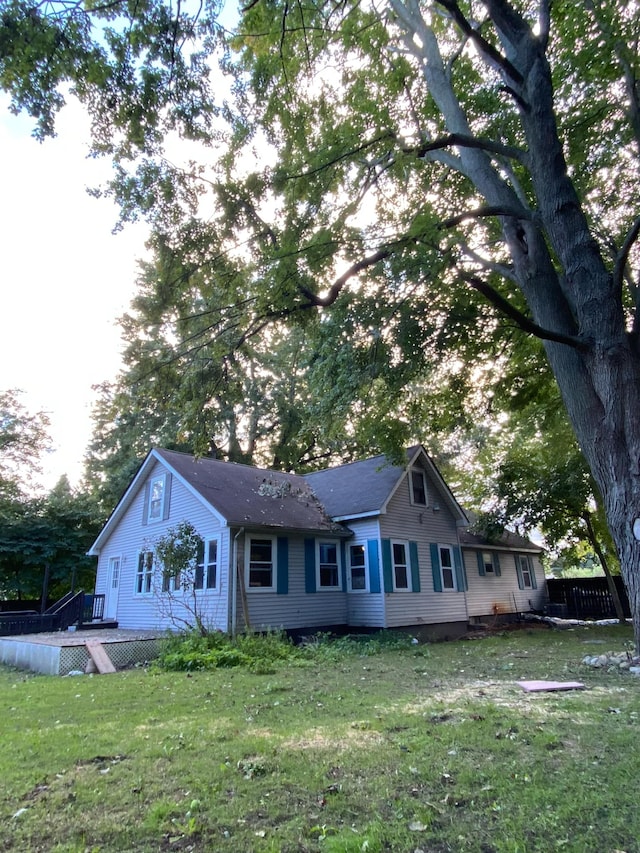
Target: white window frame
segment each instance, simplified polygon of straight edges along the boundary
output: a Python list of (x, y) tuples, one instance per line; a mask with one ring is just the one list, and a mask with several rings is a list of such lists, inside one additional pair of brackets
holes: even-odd
[[(316, 540), (316, 589), (319, 591), (329, 591), (342, 590), (342, 570), (340, 542), (335, 540)], [(330, 565), (336, 567), (337, 579), (337, 584), (327, 585), (321, 583), (323, 565)], [(335, 549), (336, 555), (336, 563), (321, 563), (321, 552), (322, 546), (328, 546)]]
[(533, 584), (532, 575), (534, 568), (528, 555), (517, 554), (516, 557), (522, 579), (524, 589), (534, 589)]
[[(347, 564), (348, 562), (347, 581), (347, 588), (348, 592), (356, 594), (365, 593), (369, 592), (369, 572), (367, 546), (366, 542), (354, 542), (347, 545), (348, 551)], [(364, 573), (364, 587), (353, 587), (353, 568), (362, 569)], [(352, 548), (362, 548), (364, 560), (363, 564), (354, 567), (352, 560)]]
[[(218, 590), (219, 586), (220, 560), (220, 548), (221, 546), (219, 537), (213, 537), (203, 540), (203, 558), (202, 562), (198, 561), (196, 565), (196, 573), (194, 579), (194, 589), (200, 593), (204, 593)], [(215, 543), (216, 552), (215, 560), (210, 560), (210, 547)], [(197, 586), (198, 570), (202, 566), (202, 586)], [(212, 565), (215, 570), (215, 583), (212, 585), (209, 584)]]
[(485, 576), (487, 575), (496, 576), (495, 552), (487, 551), (481, 551), (482, 560), (484, 565)]
[(154, 589), (154, 577), (155, 569), (153, 555), (153, 551), (148, 550), (139, 552), (134, 581), (134, 596), (143, 597), (153, 595)]
[[(455, 563), (455, 556), (453, 547), (449, 545), (438, 544), (438, 559), (441, 583), (443, 592), (458, 592), (457, 579), (457, 575)], [(452, 586), (446, 585), (445, 582), (445, 569), (451, 572)], [(445, 551), (449, 553), (450, 557), (450, 566), (445, 566), (443, 562), (442, 556)]]
[[(154, 477), (149, 482), (149, 488), (147, 514), (147, 519), (148, 523), (154, 523), (162, 521), (164, 517), (164, 510), (167, 497), (166, 493), (167, 483), (167, 478), (165, 473)], [(161, 494), (159, 499), (153, 497), (154, 493), (154, 486), (160, 483)]]
[[(390, 540), (391, 558), (391, 562), (392, 584), (394, 592), (412, 592), (412, 583), (410, 553), (408, 541), (402, 540)], [(406, 586), (399, 586), (397, 582), (397, 569), (403, 567), (406, 573)], [(404, 551), (405, 563), (397, 562), (395, 556), (395, 546), (402, 546)]]
[[(425, 472), (420, 468), (410, 468), (410, 478), (409, 476), (411, 500), (412, 504), (419, 506), (428, 506), (428, 500), (427, 481)], [(422, 490), (424, 494), (424, 501), (417, 501), (414, 486), (414, 476), (419, 476), (422, 481)]]
[[(245, 541), (245, 588), (248, 593), (256, 593), (275, 592), (277, 589), (277, 537), (269, 535), (247, 534)], [(251, 542), (255, 540), (263, 542), (269, 541), (271, 544), (271, 560), (269, 561), (271, 568), (271, 578), (272, 582), (271, 586), (250, 586), (251, 570)]]

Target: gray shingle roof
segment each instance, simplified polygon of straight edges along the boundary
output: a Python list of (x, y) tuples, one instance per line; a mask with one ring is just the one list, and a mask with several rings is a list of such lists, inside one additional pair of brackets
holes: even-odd
[(404, 471), (401, 467), (391, 464), (383, 454), (366, 460), (346, 464), (305, 475), (306, 480), (327, 511), (329, 515), (335, 518), (360, 516), (380, 511), (396, 486)]
[(505, 529), (499, 539), (495, 540), (490, 540), (479, 534), (466, 530), (460, 532), (460, 542), (463, 547), (486, 548), (506, 548), (513, 550), (534, 551), (540, 553), (544, 551), (542, 547), (537, 545), (530, 540), (518, 534)]
[(265, 526), (286, 529), (332, 532), (336, 533), (347, 532), (343, 526), (334, 523), (314, 495), (304, 478), (294, 474), (271, 471), (209, 458), (195, 458), (189, 454), (157, 449), (155, 454), (168, 465), (226, 520), (230, 526)]

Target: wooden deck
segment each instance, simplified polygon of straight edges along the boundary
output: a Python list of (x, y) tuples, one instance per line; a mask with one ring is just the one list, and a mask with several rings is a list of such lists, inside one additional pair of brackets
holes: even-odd
[(90, 669), (91, 656), (87, 647), (87, 641), (101, 644), (116, 669), (125, 667), (150, 660), (157, 656), (163, 632), (139, 631), (118, 628), (106, 630), (90, 629), (33, 634), (0, 638), (0, 663), (18, 668), (49, 675), (67, 675), (72, 672), (84, 672)]

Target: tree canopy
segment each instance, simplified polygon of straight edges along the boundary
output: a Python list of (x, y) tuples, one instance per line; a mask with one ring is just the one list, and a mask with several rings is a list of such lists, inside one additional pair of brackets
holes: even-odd
[[(640, 515), (640, 427), (639, 284), (640, 19), (636, 2), (593, 0), (584, 3), (517, 0), (435, 0), (389, 0), (381, 4), (338, 2), (293, 5), (283, 0), (256, 0), (243, 9), (235, 34), (224, 35), (214, 4), (191, 11), (161, 3), (90, 5), (9, 3), (2, 19), (0, 82), (37, 120), (37, 133), (50, 133), (61, 81), (69, 81), (94, 118), (94, 147), (114, 158), (117, 168), (109, 190), (120, 203), (123, 219), (144, 215), (180, 269), (163, 262), (160, 284), (176, 308), (156, 317), (166, 341), (178, 341), (184, 358), (209, 348), (210, 368), (249, 344), (257, 350), (294, 322), (333, 330), (334, 354), (358, 345), (403, 380), (389, 385), (401, 398), (424, 380), (426, 364), (477, 394), (487, 377), (501, 381), (525, 334), (540, 339), (571, 424), (602, 499), (633, 608), (636, 639), (640, 644), (640, 545), (632, 535), (632, 521)], [(196, 339), (181, 330), (183, 311), (200, 321)], [(193, 141), (206, 143), (198, 161), (191, 158)], [(187, 298), (197, 281), (203, 304)], [(73, 69), (81, 50), (86, 60), (81, 74)], [(190, 142), (175, 159), (177, 136)]]

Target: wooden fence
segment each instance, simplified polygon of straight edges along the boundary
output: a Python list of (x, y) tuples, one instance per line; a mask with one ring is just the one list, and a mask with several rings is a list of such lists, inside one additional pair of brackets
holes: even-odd
[[(606, 577), (593, 577), (591, 578), (566, 578), (550, 579), (546, 580), (549, 604), (547, 608), (548, 615), (579, 619), (602, 619), (617, 618), (612, 597), (609, 591)], [(631, 614), (627, 594), (621, 577), (617, 575), (614, 579), (626, 618), (630, 618)]]

